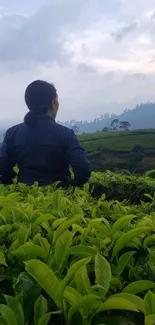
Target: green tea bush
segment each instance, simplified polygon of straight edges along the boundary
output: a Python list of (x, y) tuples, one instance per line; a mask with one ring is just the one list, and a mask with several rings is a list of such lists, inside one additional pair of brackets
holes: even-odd
[(104, 325), (155, 325), (155, 202), (154, 193), (155, 183), (148, 175), (139, 178), (107, 172), (103, 174), (94, 173), (90, 182), (81, 188), (58, 188), (58, 183), (41, 189), (36, 183), (31, 187), (15, 183), (9, 186), (0, 185), (0, 325)]

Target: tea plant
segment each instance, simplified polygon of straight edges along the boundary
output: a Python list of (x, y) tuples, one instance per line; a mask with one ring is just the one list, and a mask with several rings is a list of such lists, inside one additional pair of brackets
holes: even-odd
[[(58, 183), (41, 189), (36, 183), (31, 187), (15, 183), (9, 186), (0, 185), (0, 325), (83, 325), (124, 325), (151, 325), (155, 324), (155, 215), (154, 182), (147, 176), (139, 178), (107, 173), (93, 173), (91, 182), (80, 188), (60, 188)], [(133, 184), (135, 188), (134, 197), (132, 191)], [(135, 197), (136, 204), (132, 204)], [(140, 192), (140, 199), (137, 198)]]

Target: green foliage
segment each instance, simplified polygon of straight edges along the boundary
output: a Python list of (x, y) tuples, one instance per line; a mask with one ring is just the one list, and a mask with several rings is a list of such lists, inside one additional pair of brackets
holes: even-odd
[[(155, 129), (149, 129), (128, 131), (125, 126), (126, 131), (116, 132), (112, 131), (118, 131), (120, 122), (116, 119), (114, 125), (110, 128), (105, 127), (101, 132), (92, 134), (88, 134), (80, 135), (79, 137), (83, 147), (84, 147), (90, 159), (92, 164), (93, 170), (100, 171), (105, 171), (109, 169), (113, 171), (121, 170), (125, 172), (126, 169), (131, 173), (137, 172), (141, 174), (150, 169), (153, 169), (155, 164), (154, 158), (155, 144)], [(127, 125), (123, 123), (124, 126)]]
[(85, 325), (112, 324), (153, 325), (155, 320), (155, 216), (155, 184), (148, 176), (137, 178), (133, 176), (126, 176), (106, 172), (105, 174), (93, 173), (91, 182), (80, 188), (57, 189), (56, 183), (43, 189), (34, 184), (31, 188), (19, 183), (0, 188), (0, 280), (1, 284), (0, 301), (0, 324), (9, 325)]

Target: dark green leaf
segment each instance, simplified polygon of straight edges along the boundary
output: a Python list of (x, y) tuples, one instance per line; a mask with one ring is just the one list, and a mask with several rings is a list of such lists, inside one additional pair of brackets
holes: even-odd
[(35, 325), (38, 325), (40, 317), (41, 318), (45, 313), (46, 315), (47, 309), (47, 301), (41, 294), (35, 303), (34, 308), (34, 321)]

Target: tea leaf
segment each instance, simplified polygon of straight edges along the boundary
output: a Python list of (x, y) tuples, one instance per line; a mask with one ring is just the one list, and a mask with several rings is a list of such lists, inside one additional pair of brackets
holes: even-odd
[(102, 312), (102, 311), (111, 310), (126, 310), (131, 311), (138, 312), (138, 310), (136, 306), (132, 303), (127, 300), (126, 299), (117, 297), (118, 298), (113, 297), (108, 299), (107, 300), (107, 301), (103, 303), (102, 302), (96, 312), (96, 314)]
[(130, 251), (132, 252), (128, 252), (122, 255), (119, 260), (116, 268), (115, 273), (116, 277), (119, 277), (121, 275), (125, 268), (128, 264), (131, 258), (135, 253), (134, 251)]
[(46, 221), (53, 220), (57, 219), (53, 216), (49, 214), (43, 214), (37, 218), (33, 223), (32, 225), (32, 229), (34, 229), (39, 225)]
[(147, 236), (149, 237), (145, 238), (143, 245), (145, 248), (153, 244), (153, 242), (155, 246), (155, 236)]
[(38, 325), (40, 319), (45, 313), (46, 315), (47, 309), (47, 301), (44, 297), (40, 295), (36, 302), (35, 301), (34, 310), (34, 321), (35, 325)]
[(31, 231), (31, 227), (27, 228), (26, 226), (22, 225), (19, 230), (18, 233), (18, 237), (17, 237), (19, 244), (20, 245), (24, 245), (26, 242)]
[(97, 284), (103, 287), (102, 291), (102, 295), (106, 295), (109, 289), (111, 280), (111, 270), (110, 265), (106, 259), (98, 253), (97, 253), (95, 257), (95, 268), (96, 284)]
[(88, 275), (86, 266), (85, 265), (83, 266), (77, 271), (76, 270), (75, 277), (75, 281), (76, 287), (78, 291), (79, 292), (83, 294), (87, 294), (85, 293), (91, 294), (92, 292), (92, 290), (90, 282)]
[(0, 313), (6, 321), (7, 323), (7, 325), (18, 325), (18, 323), (17, 323), (15, 315), (11, 308), (10, 308), (7, 306), (1, 304), (0, 307)]
[(7, 303), (7, 306), (14, 312), (16, 319), (18, 325), (24, 325), (24, 315), (23, 310), (21, 305), (14, 297), (6, 295), (4, 295), (5, 299)]
[(57, 239), (55, 249), (55, 256), (57, 265), (61, 268), (68, 253), (70, 247), (72, 243), (72, 239), (73, 235), (70, 231), (67, 230)]
[(60, 285), (60, 290), (62, 296), (64, 291), (64, 290), (67, 285), (71, 279), (72, 277), (79, 268), (87, 264), (91, 261), (91, 258), (86, 258), (82, 259), (78, 261), (71, 265), (69, 269), (68, 270), (67, 274), (61, 282)]
[(50, 313), (43, 315), (40, 319), (38, 325), (48, 325), (51, 315), (51, 313)]
[(1, 252), (0, 253), (0, 265), (2, 265), (7, 266), (7, 265), (4, 254)]
[(17, 249), (17, 250), (13, 252), (13, 254), (18, 256), (22, 258), (23, 260), (27, 257), (26, 256), (30, 259), (31, 259), (37, 256), (38, 257), (43, 258), (41, 259), (46, 259), (46, 254), (43, 248), (30, 242), (26, 243), (18, 248)]
[(144, 299), (145, 307), (145, 316), (153, 315), (154, 314), (155, 316), (155, 294), (153, 294), (150, 290), (146, 295)]
[[(70, 323), (72, 316), (78, 311), (80, 312), (83, 318), (84, 318), (88, 317), (89, 311), (89, 305), (91, 306), (95, 306), (95, 302), (100, 299), (99, 297), (91, 294), (89, 294), (84, 296), (83, 296), (80, 301), (73, 305), (70, 309), (68, 315), (68, 319), (69, 323)], [(85, 307), (84, 311), (83, 308), (84, 306), (87, 307), (87, 310)]]
[(65, 221), (68, 219), (66, 218), (61, 218), (56, 220), (55, 220), (52, 225), (52, 227), (54, 230), (58, 227)]
[(0, 325), (8, 325), (7, 321), (5, 320), (3, 316), (0, 316)]
[(134, 238), (143, 233), (149, 232), (151, 229), (151, 227), (138, 227), (140, 228), (136, 228), (129, 231), (120, 237), (117, 241), (114, 247), (112, 255), (112, 261), (113, 259), (119, 252), (122, 248), (127, 246), (131, 241)]
[(126, 293), (118, 293), (120, 294), (116, 294), (112, 296), (112, 298), (117, 297), (123, 298), (127, 300), (136, 306), (138, 310), (144, 313), (145, 310), (144, 301), (143, 299), (135, 295)]
[(96, 249), (89, 246), (83, 245), (79, 245), (75, 246), (72, 246), (69, 250), (69, 255), (75, 255), (84, 257), (93, 256), (95, 255), (97, 251)]
[(110, 233), (108, 228), (102, 223), (101, 222), (92, 220), (89, 224), (89, 227), (91, 227), (95, 228), (98, 232), (106, 237), (106, 238), (110, 236)]
[(81, 297), (81, 295), (78, 291), (73, 288), (69, 286), (68, 285), (65, 289), (64, 294), (63, 293), (64, 298), (70, 302), (70, 304), (73, 304), (71, 305), (75, 304), (80, 301)]
[(57, 306), (61, 307), (60, 295), (59, 286), (59, 282), (53, 271), (47, 265), (40, 261), (36, 260), (33, 260), (25, 262), (26, 267), (26, 271), (32, 276), (54, 301), (55, 302)]
[(155, 289), (155, 283), (151, 282), (153, 281), (144, 280), (141, 280), (131, 283), (123, 289), (124, 294), (125, 293), (138, 294), (138, 293), (152, 289)]
[(112, 227), (112, 233), (114, 234), (117, 230), (122, 228), (122, 225), (123, 227), (125, 223), (135, 218), (137, 218), (137, 216), (133, 215), (127, 215), (123, 217), (122, 217), (115, 222)]
[(145, 325), (155, 325), (155, 315), (150, 315), (146, 317), (145, 320)]
[(80, 217), (76, 217), (76, 218), (69, 219), (69, 220), (62, 223), (57, 229), (54, 233), (53, 243), (56, 243), (56, 241), (62, 233), (63, 233), (71, 226), (73, 225), (71, 224), (78, 222), (80, 219)]

